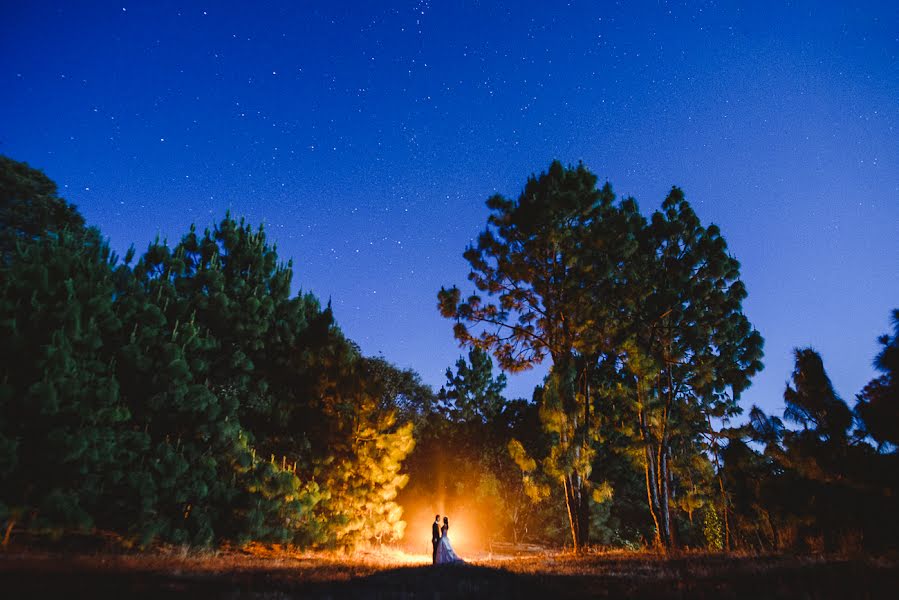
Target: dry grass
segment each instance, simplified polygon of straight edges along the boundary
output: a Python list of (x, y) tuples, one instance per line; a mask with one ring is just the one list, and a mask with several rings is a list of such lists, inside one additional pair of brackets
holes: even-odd
[(10, 598), (29, 597), (157, 598), (162, 597), (193, 598), (429, 598), (520, 597), (560, 599), (582, 597), (609, 598), (858, 598), (894, 597), (899, 589), (899, 567), (894, 559), (814, 557), (740, 556), (686, 552), (671, 557), (647, 552), (594, 551), (581, 555), (563, 552), (533, 552), (527, 556), (486, 554), (463, 566), (431, 567), (429, 557), (391, 549), (353, 554), (300, 552), (289, 548), (255, 545), (244, 548), (195, 553), (179, 548), (157, 548), (150, 552), (78, 552), (15, 547), (0, 555), (0, 595)]

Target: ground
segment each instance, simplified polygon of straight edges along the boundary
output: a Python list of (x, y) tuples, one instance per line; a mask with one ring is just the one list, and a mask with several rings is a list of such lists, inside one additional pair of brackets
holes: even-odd
[(348, 556), (291, 552), (283, 549), (256, 548), (195, 554), (170, 549), (131, 553), (11, 547), (0, 553), (0, 596), (7, 598), (161, 598), (368, 598), (549, 598), (553, 600), (568, 598), (894, 598), (899, 590), (899, 560), (885, 558), (859, 557), (739, 557), (709, 554), (685, 554), (667, 557), (647, 553), (593, 552), (580, 556), (562, 552), (544, 552), (528, 556), (481, 555), (467, 565), (432, 567), (428, 557), (389, 550)]

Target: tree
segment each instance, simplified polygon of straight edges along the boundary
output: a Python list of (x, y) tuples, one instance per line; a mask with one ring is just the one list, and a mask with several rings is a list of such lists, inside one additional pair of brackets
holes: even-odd
[(412, 422), (416, 428), (421, 427), (435, 406), (436, 400), (434, 392), (430, 386), (422, 382), (419, 374), (412, 369), (400, 369), (382, 357), (367, 357), (363, 359), (365, 365), (365, 369), (369, 376), (380, 383), (382, 387), (381, 400), (381, 410), (396, 410), (399, 422)]
[(777, 463), (767, 452), (762, 456), (752, 448), (743, 436), (734, 435), (722, 450), (721, 456), (723, 463), (721, 468), (722, 478), (727, 487), (730, 527), (730, 546), (736, 548), (752, 548), (759, 551), (780, 549), (782, 535), (778, 511), (769, 499), (778, 497)]
[(836, 393), (830, 380), (825, 371), (821, 355), (811, 348), (794, 349), (795, 367), (792, 376), (793, 385), (787, 385), (783, 396), (785, 403), (784, 418), (802, 426), (804, 430), (820, 437), (825, 441), (844, 442), (849, 428), (852, 423), (852, 417), (849, 409)]
[[(176, 542), (203, 545), (226, 539), (244, 541), (248, 539), (284, 541), (305, 535), (301, 526), (318, 497), (318, 487), (301, 482), (285, 463), (257, 457), (253, 436), (241, 425), (241, 402), (255, 390), (251, 385), (253, 370), (240, 349), (252, 343), (260, 320), (249, 297), (240, 310), (217, 255), (239, 250), (238, 235), (219, 246), (206, 245), (208, 264), (198, 264), (186, 249), (191, 234), (174, 249), (156, 240), (134, 266), (131, 280), (124, 278), (117, 302), (122, 319), (132, 325), (119, 344), (118, 372), (123, 392), (139, 427), (152, 438), (147, 458), (133, 469), (134, 504), (142, 508), (135, 527), (144, 543), (158, 537)], [(222, 313), (207, 309), (209, 303), (227, 313), (231, 327), (215, 320)], [(198, 291), (194, 284), (201, 278), (206, 286)], [(230, 370), (221, 363), (229, 360)]]
[(321, 481), (328, 495), (321, 504), (319, 516), (326, 525), (327, 543), (333, 546), (351, 548), (373, 542), (384, 543), (402, 538), (405, 527), (402, 508), (396, 501), (397, 495), (409, 480), (408, 474), (401, 472), (406, 458), (415, 446), (412, 421), (398, 422), (396, 407), (389, 404), (396, 390), (392, 385), (395, 380), (385, 377), (384, 365), (362, 359), (357, 347), (344, 338), (339, 330), (333, 329), (328, 347), (323, 350), (317, 397), (321, 399), (319, 419), (322, 429), (315, 438), (326, 445), (320, 449), (315, 444), (314, 477)]
[(589, 372), (595, 362), (594, 334), (578, 326), (577, 316), (587, 313), (590, 300), (576, 285), (584, 278), (577, 271), (578, 257), (591, 232), (591, 225), (610, 209), (613, 198), (610, 187), (596, 190), (596, 177), (584, 167), (564, 168), (557, 160), (540, 177), (531, 176), (517, 201), (495, 195), (486, 202), (491, 212), (486, 229), (464, 255), (471, 267), (469, 278), (478, 290), (494, 300), (486, 301), (475, 293), (463, 301), (458, 287), (442, 288), (438, 295), (440, 312), (446, 317), (455, 319), (454, 334), (461, 343), (492, 351), (502, 369), (515, 372), (532, 368), (549, 356), (552, 361), (552, 406), (543, 422), (548, 423), (557, 439), (551, 460), (565, 493), (574, 548), (581, 550), (589, 541), (590, 466), (597, 427), (589, 383)]
[(864, 432), (870, 435), (881, 445), (890, 444), (895, 448), (899, 445), (899, 308), (892, 311), (893, 336), (886, 334), (879, 338), (879, 343), (884, 347), (874, 360), (874, 367), (883, 374), (869, 382), (858, 396), (855, 411), (862, 423)]
[(122, 400), (114, 371), (115, 357), (108, 343), (123, 328), (113, 305), (114, 290), (113, 255), (94, 229), (76, 233), (63, 230), (53, 237), (41, 236), (36, 240), (18, 244), (10, 262), (0, 278), (0, 332), (4, 341), (0, 350), (0, 511), (8, 520), (8, 532), (17, 516), (27, 516), (29, 525), (88, 528), (96, 525), (123, 525), (135, 512), (118, 513), (109, 503), (109, 490), (121, 485), (128, 477), (128, 467), (145, 447), (142, 434), (126, 427), (131, 415)]
[(407, 478), (399, 472), (413, 442), (410, 425), (398, 422), (380, 374), (340, 332), (328, 307), (324, 311), (311, 295), (290, 296), (291, 265), (279, 263), (275, 248), (267, 242), (264, 231), (227, 216), (217, 226), (199, 236), (194, 227), (173, 250), (156, 242), (134, 269), (170, 324), (199, 327), (208, 347), (193, 352), (190, 367), (204, 377), (204, 390), (211, 393), (201, 414), (213, 422), (206, 424), (190, 423), (191, 430), (221, 432), (228, 446), (216, 452), (237, 470), (232, 497), (218, 502), (221, 507), (240, 507), (220, 524), (228, 537), (247, 536), (251, 539), (290, 539), (314, 544), (351, 546), (373, 540), (386, 540), (402, 535), (401, 509), (392, 500)]
[(840, 507), (851, 503), (847, 498), (847, 491), (844, 486), (853, 478), (850, 455), (852, 450), (847, 432), (852, 424), (852, 414), (845, 402), (838, 396), (826, 372), (820, 354), (810, 347), (794, 349), (795, 366), (791, 376), (792, 382), (786, 385), (783, 397), (785, 403), (784, 420), (802, 426), (800, 431), (785, 429), (783, 433), (783, 451), (780, 457), (780, 463), (796, 475), (810, 502), (793, 510), (795, 514), (816, 514), (818, 524), (829, 523), (831, 530), (825, 535), (832, 540), (838, 529), (848, 521), (831, 514), (833, 510), (844, 512)]
[(761, 369), (762, 339), (742, 312), (741, 304), (746, 295), (745, 287), (739, 279), (739, 264), (727, 251), (727, 246), (717, 226), (703, 227), (679, 188), (673, 188), (640, 237), (640, 250), (632, 264), (628, 324), (631, 332), (622, 347), (622, 364), (632, 379), (637, 430), (644, 446), (644, 464), (648, 502), (657, 533), (657, 540), (667, 547), (672, 545), (670, 502), (672, 483), (670, 464), (673, 444), (689, 445), (703, 433), (711, 418), (726, 419), (739, 413), (737, 401), (741, 392), (749, 385), (751, 376)]
[[(899, 485), (896, 453), (878, 453), (860, 437), (846, 435), (852, 422), (849, 410), (833, 389), (819, 354), (809, 347), (794, 350), (795, 368), (784, 392), (784, 420), (800, 425), (800, 429), (790, 429), (776, 416), (768, 416), (755, 406), (749, 413), (749, 421), (741, 434), (735, 431), (723, 453), (725, 479), (731, 504), (737, 545), (776, 550), (844, 550), (863, 538), (866, 548), (895, 548), (896, 528), (892, 520), (882, 516), (891, 512)], [(763, 446), (763, 453), (752, 450), (747, 441)]]
[(449, 367), (446, 372), (447, 383), (438, 394), (438, 398), (447, 406), (447, 410), (458, 420), (465, 422), (478, 421), (484, 423), (495, 418), (503, 408), (504, 400), (502, 393), (506, 385), (506, 376), (501, 373), (494, 379), (492, 371), (493, 364), (489, 354), (479, 348), (475, 347), (470, 350), (467, 361), (461, 356), (456, 363), (456, 374)]
[(84, 219), (74, 206), (57, 196), (57, 185), (42, 172), (27, 165), (0, 154), (0, 264), (8, 266), (17, 242), (34, 240), (47, 235), (54, 235), (68, 229), (73, 234), (83, 231), (85, 225)]

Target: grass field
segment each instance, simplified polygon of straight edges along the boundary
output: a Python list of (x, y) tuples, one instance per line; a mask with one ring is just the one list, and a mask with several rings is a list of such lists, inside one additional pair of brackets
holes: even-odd
[(667, 557), (644, 553), (596, 552), (580, 556), (559, 552), (548, 552), (522, 557), (484, 555), (465, 565), (432, 567), (427, 556), (391, 551), (346, 556), (302, 553), (259, 548), (194, 555), (171, 550), (140, 553), (79, 552), (12, 548), (0, 554), (0, 597), (7, 598), (178, 598), (429, 598), (547, 598), (553, 600), (571, 598), (899, 598), (899, 564), (892, 559), (804, 557), (731, 557), (719, 555), (693, 554)]

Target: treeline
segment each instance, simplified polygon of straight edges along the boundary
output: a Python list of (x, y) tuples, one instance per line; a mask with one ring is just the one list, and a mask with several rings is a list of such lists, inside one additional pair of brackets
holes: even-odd
[[(784, 392), (783, 418), (751, 408), (745, 417), (738, 398), (761, 367), (763, 340), (741, 310), (747, 291), (718, 226), (703, 224), (677, 187), (647, 218), (632, 198), (619, 198), (584, 167), (566, 168), (558, 163), (528, 181), (518, 199), (492, 196), (487, 227), (465, 254), (474, 291), (466, 296), (456, 287), (440, 290), (437, 305), (469, 352), (447, 370), (445, 384), (436, 392), (414, 372), (361, 354), (312, 294), (291, 295), (292, 265), (282, 263), (263, 232), (228, 216), (208, 231), (189, 230), (175, 246), (156, 239), (139, 257), (132, 249), (120, 260), (41, 172), (0, 156), (0, 520), (6, 540), (15, 527), (33, 530), (104, 529), (146, 545), (153, 540), (195, 545), (266, 540), (308, 547), (349, 547), (402, 540), (410, 516), (429, 522), (440, 504), (485, 543), (495, 541), (557, 545), (791, 551), (896, 548), (899, 526), (892, 516), (899, 487), (899, 310), (874, 362), (880, 373), (849, 405), (836, 394), (814, 349), (796, 349), (796, 368)], [(502, 371), (516, 372), (549, 360), (550, 373), (529, 399), (509, 399)], [(405, 538), (416, 549), (426, 541)]]
[[(891, 515), (895, 510), (899, 413), (897, 386), (899, 313), (894, 313), (894, 333), (881, 339), (884, 347), (875, 364), (882, 374), (863, 390), (853, 411), (833, 391), (819, 356), (811, 349), (797, 350), (793, 382), (784, 392), (785, 418), (802, 429), (792, 430), (753, 407), (748, 426), (732, 425), (742, 411), (739, 398), (761, 366), (763, 340), (741, 310), (747, 291), (717, 225), (704, 226), (677, 187), (647, 219), (632, 198), (617, 199), (608, 184), (597, 189), (595, 176), (584, 167), (566, 168), (556, 161), (538, 177), (530, 177), (519, 198), (490, 197), (488, 227), (465, 252), (474, 291), (465, 297), (457, 286), (441, 289), (437, 297), (442, 315), (455, 321), (454, 334), (461, 343), (477, 349), (459, 375), (476, 370), (484, 350), (493, 354), (503, 370), (515, 372), (551, 360), (550, 373), (529, 404), (507, 403), (498, 410), (490, 400), (475, 418), (502, 435), (488, 446), (465, 452), (465, 444), (481, 438), (462, 435), (459, 454), (493, 464), (496, 483), (503, 491), (506, 530), (559, 541), (559, 520), (566, 520), (569, 542), (579, 549), (589, 544), (679, 546), (773, 550), (895, 547), (899, 529)], [(451, 419), (470, 424), (472, 418), (464, 400)], [(499, 465), (510, 457), (518, 467), (517, 477)], [(450, 372), (447, 390), (456, 387)], [(506, 456), (496, 451), (505, 442)]]
[(330, 311), (309, 294), (290, 295), (291, 265), (281, 263), (262, 230), (227, 216), (214, 228), (201, 232), (192, 227), (175, 246), (156, 240), (138, 258), (132, 249), (119, 261), (97, 230), (87, 226), (76, 208), (58, 197), (55, 185), (39, 171), (0, 156), (0, 422), (0, 514), (6, 541), (15, 525), (34, 530), (100, 529), (118, 532), (144, 544), (154, 540), (196, 545), (254, 540), (334, 547), (391, 541), (403, 536), (402, 510), (393, 499), (408, 478), (399, 471), (414, 444), (412, 423), (399, 421), (391, 382), (408, 376), (384, 361), (366, 358), (336, 325)]

